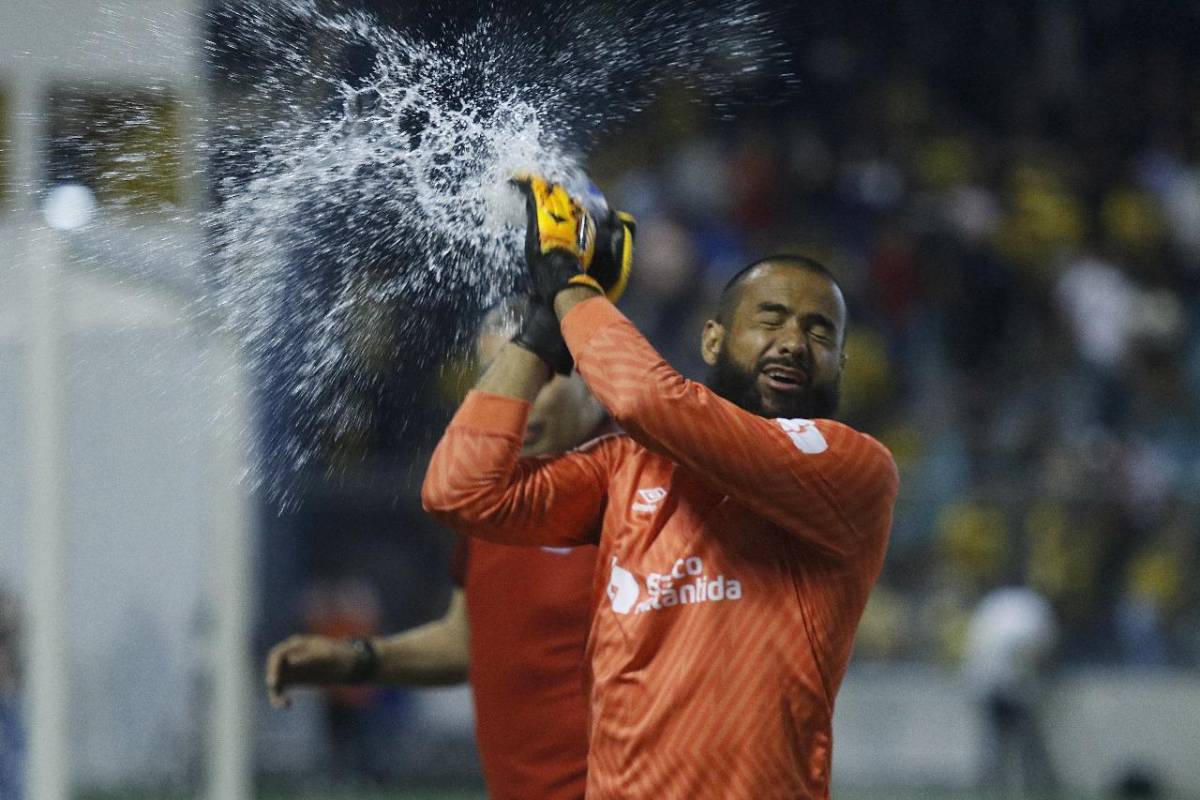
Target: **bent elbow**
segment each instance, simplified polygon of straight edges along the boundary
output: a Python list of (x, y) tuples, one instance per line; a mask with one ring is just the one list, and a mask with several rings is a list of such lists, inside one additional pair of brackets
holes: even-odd
[(421, 490), (421, 501), (424, 511), (439, 522), (456, 530), (474, 533), (492, 522), (496, 512), (496, 490), (493, 485), (469, 484), (435, 475), (431, 471), (426, 477)]
[(452, 481), (435, 470), (435, 464), (431, 464), (422, 484), (420, 496), (423, 510), (441, 522), (452, 525), (461, 521), (463, 506), (463, 492), (461, 487), (454, 486)]
[(423, 482), (420, 494), (421, 504), (424, 511), (435, 516), (446, 508), (447, 500), (447, 494), (443, 485), (433, 479), (431, 474), (427, 473)]

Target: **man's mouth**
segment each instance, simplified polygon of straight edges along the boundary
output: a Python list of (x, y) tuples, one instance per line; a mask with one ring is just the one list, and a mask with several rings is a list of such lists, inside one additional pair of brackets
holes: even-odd
[(793, 394), (802, 392), (808, 384), (808, 377), (806, 372), (799, 368), (777, 365), (770, 365), (761, 370), (760, 382), (773, 391), (785, 394)]

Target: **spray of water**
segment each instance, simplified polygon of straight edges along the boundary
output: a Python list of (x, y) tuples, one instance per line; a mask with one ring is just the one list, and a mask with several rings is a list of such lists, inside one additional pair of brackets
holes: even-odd
[[(277, 377), (271, 386), (291, 421), (267, 441), (269, 460), (293, 470), (306, 466), (322, 437), (363, 424), (372, 408), (348, 400), (382, 390), (360, 336), (388, 316), (397, 335), (374, 348), (382, 358), (401, 359), (415, 386), (450, 349), (469, 342), (480, 310), (522, 287), (523, 206), (508, 180), (514, 173), (533, 171), (581, 187), (585, 149), (651, 100), (655, 81), (680, 76), (703, 88), (729, 78), (729, 64), (713, 70), (713, 62), (724, 58), (742, 72), (767, 69), (777, 57), (766, 16), (747, 3), (721, 12), (650, 3), (639, 16), (619, 18), (595, 3), (559, 3), (521, 15), (489, 18), (426, 38), (385, 25), (365, 12), (322, 8), (309, 0), (251, 0), (225, 6), (227, 40), (213, 45), (252, 54), (258, 63), (243, 78), (242, 108), (267, 110), (268, 126), (215, 127), (213, 151), (222, 180), (210, 226), (216, 272), (214, 297), (254, 363)], [(344, 79), (346, 54), (357, 53), (369, 64), (355, 82)]]

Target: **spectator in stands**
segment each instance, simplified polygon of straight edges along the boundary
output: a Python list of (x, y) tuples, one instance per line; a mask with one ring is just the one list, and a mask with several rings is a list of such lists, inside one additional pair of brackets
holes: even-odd
[(1050, 665), (1058, 634), (1054, 614), (1047, 600), (1028, 586), (1009, 586), (987, 593), (977, 606), (969, 622), (965, 651), (964, 674), (980, 710), (983, 724), (980, 782), (982, 790), (998, 790), (1004, 798), (1023, 798), (1030, 792), (1042, 797), (1056, 789), (1056, 778), (1042, 732), (1039, 712), (1045, 675)]

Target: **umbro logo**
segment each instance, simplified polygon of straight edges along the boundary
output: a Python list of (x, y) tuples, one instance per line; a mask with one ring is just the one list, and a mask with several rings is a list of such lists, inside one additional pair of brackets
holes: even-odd
[(666, 490), (660, 487), (646, 489), (639, 489), (638, 494), (644, 502), (657, 504), (667, 496)]
[(637, 494), (640, 499), (635, 501), (631, 507), (633, 511), (644, 513), (652, 513), (657, 510), (659, 504), (667, 495), (667, 491), (661, 487), (654, 487), (637, 490)]

